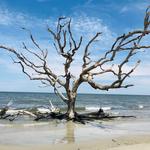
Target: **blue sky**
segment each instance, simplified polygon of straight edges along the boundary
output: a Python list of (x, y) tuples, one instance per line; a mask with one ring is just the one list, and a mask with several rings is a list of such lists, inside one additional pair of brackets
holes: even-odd
[[(56, 21), (59, 16), (67, 16), (72, 18), (73, 22), (74, 33), (77, 38), (82, 33), (86, 40), (97, 32), (103, 32), (103, 35), (98, 46), (102, 49), (106, 49), (110, 47), (116, 36), (123, 34), (130, 30), (142, 28), (143, 26), (143, 19), (146, 7), (150, 4), (147, 0), (0, 0), (0, 43), (14, 47), (21, 50), (21, 42), (25, 41), (30, 47), (30, 42), (28, 38), (28, 34), (21, 30), (21, 27), (25, 27), (31, 30), (36, 37), (39, 42), (44, 48), (48, 47), (50, 50), (49, 55), (50, 53), (51, 62), (53, 65), (54, 70), (59, 70), (60, 66), (58, 58), (56, 57), (52, 47), (49, 43), (49, 36), (46, 30), (46, 25), (54, 27)], [(23, 74), (18, 66), (13, 64), (9, 56), (2, 50), (0, 50), (0, 91), (28, 91), (33, 92), (53, 92), (52, 88), (43, 88), (39, 87), (40, 83), (35, 81), (31, 81)], [(136, 59), (140, 58), (143, 61), (136, 71), (128, 81), (128, 82), (132, 82), (135, 86), (128, 89), (111, 90), (110, 92), (95, 91), (86, 85), (81, 86), (79, 92), (105, 93), (122, 94), (150, 94), (150, 87), (149, 89), (150, 81), (150, 51), (145, 52), (137, 55)], [(74, 66), (75, 73), (79, 68), (77, 62)], [(149, 43), (150, 39), (145, 39), (147, 44)], [(104, 80), (105, 81), (109, 80), (109, 77), (105, 77)], [(93, 56), (97, 54), (97, 52), (93, 52)], [(79, 51), (78, 60), (81, 54)], [(128, 68), (129, 66), (125, 66)]]

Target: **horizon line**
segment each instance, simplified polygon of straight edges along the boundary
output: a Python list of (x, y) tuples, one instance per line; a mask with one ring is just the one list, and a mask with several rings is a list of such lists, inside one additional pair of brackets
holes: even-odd
[[(84, 92), (86, 93), (82, 92), (84, 93), (80, 92), (76, 94), (87, 94), (88, 95), (92, 94), (95, 95), (93, 94), (98, 95), (121, 95), (134, 96), (150, 96), (150, 94), (126, 94), (120, 93), (122, 94), (114, 93), (88, 93)], [(35, 93), (48, 94), (56, 94), (53, 92), (46, 92), (32, 91), (33, 92), (29, 91), (0, 91), (0, 93)]]

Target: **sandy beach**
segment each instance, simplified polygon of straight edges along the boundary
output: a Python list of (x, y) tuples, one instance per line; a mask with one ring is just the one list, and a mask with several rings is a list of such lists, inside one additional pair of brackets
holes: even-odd
[(15, 123), (1, 124), (0, 129), (0, 150), (29, 150), (33, 149), (40, 150), (61, 150), (59, 149), (66, 150), (150, 150), (150, 131), (149, 127), (150, 125), (149, 121), (142, 122), (136, 121), (134, 122), (124, 121), (105, 121), (107, 122), (96, 123), (86, 124), (88, 125), (75, 124), (71, 122), (66, 123), (50, 122), (52, 123), (45, 122), (33, 123), (33, 122), (21, 124)]
[(139, 136), (135, 135), (137, 136), (131, 136), (121, 137), (114, 139), (110, 139), (110, 138), (103, 140), (102, 139), (98, 140), (92, 140), (84, 142), (75, 143), (69, 144), (59, 144), (39, 145), (41, 144), (35, 145), (0, 145), (0, 150), (34, 150), (32, 149), (41, 150), (61, 150), (59, 149), (66, 150), (149, 150), (150, 148), (150, 136)]
[(0, 0), (0, 104), (0, 150), (150, 150), (150, 55), (150, 0), (47, 0)]

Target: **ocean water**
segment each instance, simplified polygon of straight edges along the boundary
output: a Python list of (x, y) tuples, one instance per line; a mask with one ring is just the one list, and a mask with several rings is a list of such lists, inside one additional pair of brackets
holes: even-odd
[[(150, 96), (146, 95), (112, 95), (92, 94), (78, 94), (76, 105), (77, 111), (95, 111), (99, 109), (101, 107), (105, 110), (112, 113), (116, 114), (125, 115), (133, 115), (137, 117), (138, 118), (149, 118), (150, 114)], [(61, 101), (61, 99), (54, 94), (52, 93), (30, 93), (10, 92), (0, 92), (0, 108), (4, 107), (11, 99), (13, 102), (13, 106), (12, 104), (11, 109), (25, 109), (44, 106), (45, 107), (49, 105), (49, 100), (51, 100), (54, 105), (62, 109), (66, 109), (66, 105)]]

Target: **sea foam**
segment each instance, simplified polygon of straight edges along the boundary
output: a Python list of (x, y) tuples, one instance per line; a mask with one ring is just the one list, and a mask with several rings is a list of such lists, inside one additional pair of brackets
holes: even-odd
[(100, 108), (104, 110), (105, 111), (111, 110), (113, 108), (109, 107), (96, 107), (92, 106), (88, 106), (84, 108), (86, 109), (84, 110), (93, 111), (98, 111)]

